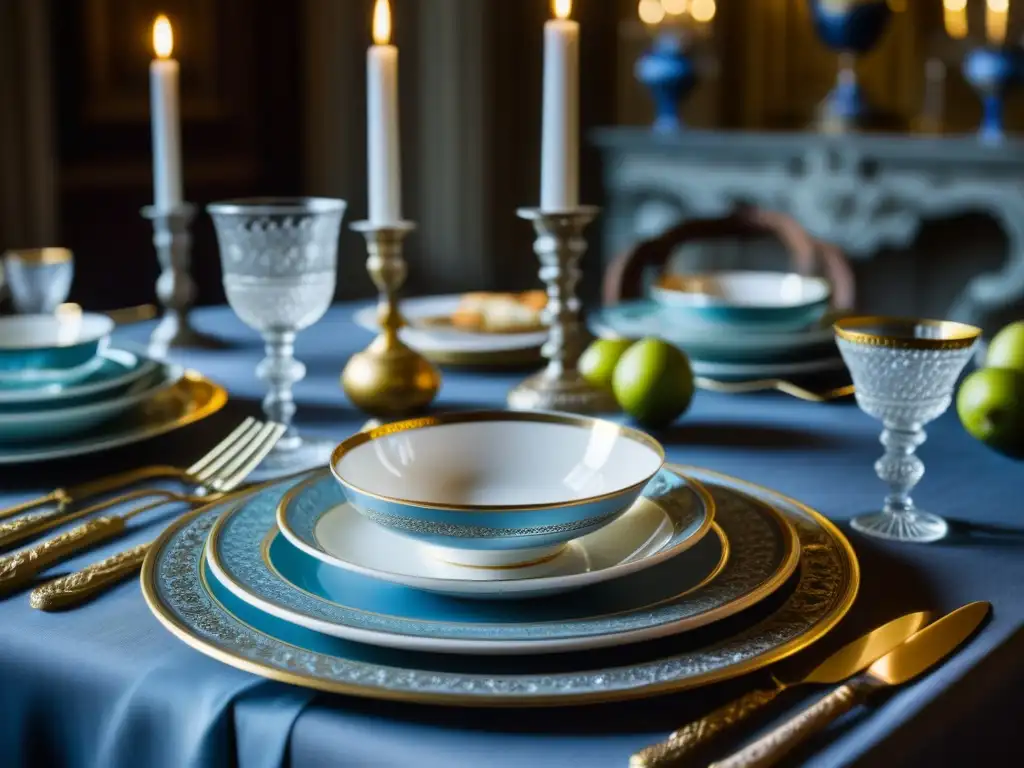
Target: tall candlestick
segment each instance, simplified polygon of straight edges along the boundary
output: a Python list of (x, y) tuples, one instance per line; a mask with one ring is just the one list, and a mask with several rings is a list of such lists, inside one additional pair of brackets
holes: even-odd
[(579, 203), (579, 24), (569, 18), (573, 0), (553, 0), (553, 7), (556, 18), (546, 22), (544, 34), (545, 48), (543, 103), (541, 210), (546, 212), (574, 210)]
[(173, 49), (173, 32), (168, 18), (162, 15), (157, 17), (153, 25), (153, 45), (157, 58), (152, 61), (150, 67), (152, 143), (153, 156), (154, 206), (157, 211), (169, 211), (181, 205), (183, 199), (182, 184), (180, 125), (179, 106), (179, 63), (170, 57)]
[(368, 82), (368, 155), (369, 221), (377, 225), (390, 225), (401, 221), (401, 166), (399, 134), (398, 75), (398, 48), (390, 44), (391, 30), (391, 14), (388, 0), (376, 0), (373, 22), (373, 36), (375, 44), (369, 48), (367, 60)]

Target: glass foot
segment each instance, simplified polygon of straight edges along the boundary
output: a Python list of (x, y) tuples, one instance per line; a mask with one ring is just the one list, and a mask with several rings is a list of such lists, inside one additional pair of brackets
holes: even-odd
[(253, 473), (247, 478), (247, 482), (262, 482), (299, 473), (303, 471), (327, 466), (337, 441), (324, 438), (310, 437), (301, 437), (290, 443), (282, 442), (264, 459)]
[(948, 525), (944, 518), (919, 510), (896, 513), (881, 512), (857, 517), (852, 520), (851, 524), (854, 529), (866, 535), (893, 541), (924, 543), (938, 541), (948, 534)]

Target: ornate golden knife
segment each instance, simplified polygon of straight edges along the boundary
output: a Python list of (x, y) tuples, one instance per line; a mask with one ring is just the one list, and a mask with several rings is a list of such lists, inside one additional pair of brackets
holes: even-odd
[(115, 584), (131, 575), (141, 566), (152, 543), (148, 542), (116, 554), (77, 572), (55, 579), (37, 587), (30, 593), (30, 604), (35, 608), (48, 611), (55, 611), (78, 605), (102, 593), (104, 589)]
[(774, 765), (798, 745), (862, 702), (877, 690), (906, 683), (939, 663), (955, 650), (973, 634), (988, 615), (991, 605), (986, 602), (975, 602), (962, 607), (921, 630), (869, 666), (865, 672), (850, 680), (798, 715), (727, 759), (712, 764), (709, 768), (767, 768)]
[(650, 768), (672, 764), (688, 756), (722, 732), (736, 725), (763, 708), (785, 690), (802, 684), (836, 684), (863, 670), (873, 662), (910, 637), (927, 623), (930, 617), (927, 612), (915, 612), (895, 619), (862, 636), (834, 653), (810, 672), (790, 677), (773, 675), (774, 688), (752, 691), (672, 733), (664, 742), (648, 747), (632, 756), (630, 763), (631, 768)]

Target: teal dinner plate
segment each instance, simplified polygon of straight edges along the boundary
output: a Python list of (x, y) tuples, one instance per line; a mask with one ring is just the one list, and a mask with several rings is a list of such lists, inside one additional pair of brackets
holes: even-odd
[(142, 378), (156, 374), (160, 366), (159, 362), (133, 350), (109, 347), (101, 353), (99, 367), (81, 380), (67, 385), (52, 384), (26, 388), (0, 388), (0, 414), (77, 406), (119, 396)]
[(770, 595), (789, 578), (800, 558), (791, 526), (769, 507), (736, 493), (722, 492), (716, 497), (716, 535), (708, 535), (690, 550), (652, 568), (559, 597), (518, 601), (467, 601), (381, 581), (326, 564), (297, 549), (277, 531), (276, 510), (284, 493), (276, 488), (261, 493), (224, 516), (210, 536), (207, 558), (219, 582), (241, 599), (277, 617), (323, 633), (370, 644), (429, 652), (515, 654), (577, 651), (656, 639), (696, 628), (735, 614)]
[(801, 330), (778, 332), (746, 332), (732, 328), (689, 323), (652, 300), (637, 300), (625, 302), (599, 310), (590, 316), (590, 324), (596, 335), (603, 337), (641, 338), (655, 336), (682, 348), (696, 362), (739, 364), (793, 363), (838, 356), (831, 326), (826, 324)]
[[(275, 680), (327, 692), (427, 704), (470, 706), (563, 706), (617, 701), (681, 691), (746, 675), (798, 652), (825, 636), (850, 609), (859, 587), (859, 568), (852, 548), (839, 530), (818, 512), (764, 488), (705, 470), (687, 467), (679, 471), (716, 486), (711, 490), (721, 497), (729, 488), (775, 506), (796, 529), (803, 552), (798, 576), (772, 597), (731, 619), (667, 641), (575, 654), (509, 657), (441, 655), (374, 647), (321, 634), (281, 620), (241, 600), (217, 582), (205, 567), (203, 553), (211, 529), (222, 514), (238, 507), (238, 499), (221, 501), (175, 522), (152, 545), (141, 573), (142, 591), (152, 612), (169, 631), (193, 648), (234, 667)], [(280, 496), (286, 486), (273, 486)]]
[(98, 427), (174, 386), (182, 377), (183, 369), (178, 365), (160, 364), (151, 374), (136, 381), (123, 392), (117, 396), (95, 402), (67, 406), (56, 404), (36, 409), (13, 412), (0, 412), (0, 444), (10, 444), (29, 449), (44, 444), (52, 444), (70, 437), (75, 437)]

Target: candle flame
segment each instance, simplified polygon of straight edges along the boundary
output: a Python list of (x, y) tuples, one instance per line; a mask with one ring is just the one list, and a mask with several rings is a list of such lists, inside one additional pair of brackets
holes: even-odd
[(717, 8), (715, 0), (693, 0), (690, 6), (690, 14), (695, 21), (702, 24), (710, 23), (715, 17)]
[(154, 21), (152, 31), (153, 48), (157, 56), (161, 59), (166, 59), (170, 57), (173, 50), (173, 32), (168, 16), (160, 14)]
[(373, 17), (373, 38), (376, 45), (386, 45), (390, 43), (392, 22), (389, 0), (376, 0)]
[(638, 14), (641, 21), (645, 24), (651, 26), (656, 26), (662, 23), (665, 18), (666, 12), (662, 3), (658, 0), (640, 0), (638, 8)]
[(552, 0), (553, 11), (556, 18), (566, 20), (571, 15), (572, 5), (572, 0)]

